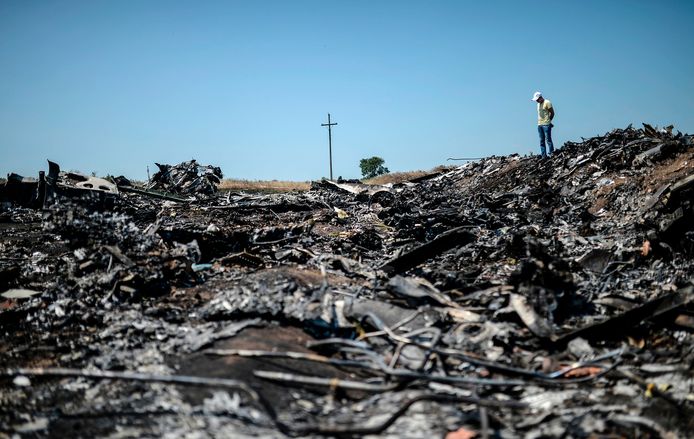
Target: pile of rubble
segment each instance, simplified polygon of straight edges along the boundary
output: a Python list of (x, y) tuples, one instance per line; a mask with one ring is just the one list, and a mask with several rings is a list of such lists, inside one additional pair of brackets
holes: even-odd
[(564, 146), (550, 158), (512, 156), (491, 157), (399, 185), (370, 186), (349, 182), (316, 182), (308, 193), (263, 194), (210, 192), (205, 173), (187, 174), (194, 164), (161, 170), (155, 180), (166, 192), (213, 194), (195, 201), (156, 198), (147, 190), (120, 191), (108, 201), (63, 197), (44, 204), (19, 201), (38, 197), (30, 191), (1, 190), (0, 329), (6, 341), (0, 349), (0, 436), (141, 437), (323, 437), (327, 436), (402, 437), (685, 437), (692, 431), (694, 402), (694, 315), (694, 137), (646, 126), (641, 130), (630, 127)]

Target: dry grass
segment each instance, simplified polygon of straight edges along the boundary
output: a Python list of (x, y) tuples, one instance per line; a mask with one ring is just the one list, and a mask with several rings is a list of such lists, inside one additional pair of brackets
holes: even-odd
[(307, 191), (310, 187), (310, 182), (303, 182), (281, 181), (274, 180), (270, 181), (250, 180), (224, 179), (219, 186), (219, 190), (232, 190), (271, 192), (287, 192), (295, 190), (302, 191)]
[(363, 181), (364, 184), (381, 185), (391, 183), (395, 184), (404, 182), (421, 177), (431, 174), (436, 173), (444, 172), (453, 168), (450, 166), (440, 166), (428, 171), (419, 171), (397, 172), (382, 175)]
[[(306, 191), (310, 189), (310, 182), (280, 181), (275, 180), (269, 181), (256, 180), (224, 179), (219, 186), (220, 190), (260, 192), (283, 192), (296, 191)], [(363, 180), (364, 184), (381, 185), (391, 183), (400, 183), (434, 173), (443, 172), (454, 168), (450, 166), (439, 166), (431, 170), (423, 171), (397, 172), (381, 175), (371, 179)]]

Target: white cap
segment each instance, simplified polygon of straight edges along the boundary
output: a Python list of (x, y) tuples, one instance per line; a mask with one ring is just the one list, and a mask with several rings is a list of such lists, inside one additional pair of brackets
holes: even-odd
[(533, 101), (537, 102), (539, 98), (543, 97), (542, 96), (542, 93), (538, 91), (536, 91), (533, 96), (532, 101)]

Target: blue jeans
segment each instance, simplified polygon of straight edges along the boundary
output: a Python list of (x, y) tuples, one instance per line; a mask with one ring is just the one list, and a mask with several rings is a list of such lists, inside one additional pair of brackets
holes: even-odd
[(540, 138), (540, 144), (541, 154), (543, 157), (547, 157), (546, 148), (546, 142), (549, 149), (549, 154), (552, 154), (554, 151), (553, 143), (551, 138), (552, 124), (547, 125), (538, 125), (538, 131)]

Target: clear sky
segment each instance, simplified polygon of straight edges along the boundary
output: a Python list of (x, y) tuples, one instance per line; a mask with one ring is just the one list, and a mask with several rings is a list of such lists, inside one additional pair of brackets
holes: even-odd
[(681, 131), (694, 133), (694, 1), (474, 1), (284, 0), (212, 1), (100, 0), (76, 1), (0, 0), (0, 176), (12, 171), (32, 177), (47, 167), (46, 158), (59, 162), (63, 169), (144, 178), (155, 162), (174, 164), (194, 157), (201, 163), (218, 165), (230, 178), (297, 180), (317, 179), (328, 175), (327, 129), (320, 126), (330, 112), (337, 125), (333, 131), (334, 177), (358, 178), (360, 159), (376, 155), (384, 158), (391, 171), (430, 169), (453, 157), (537, 152), (536, 108), (529, 98), (540, 89), (556, 106), (554, 145), (602, 133), (632, 123), (673, 124)]

